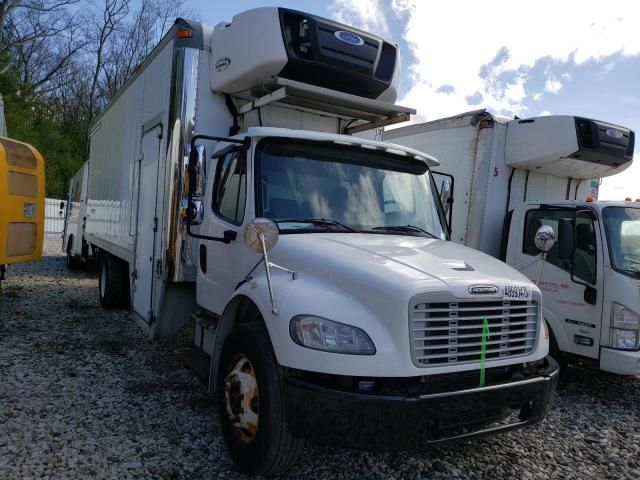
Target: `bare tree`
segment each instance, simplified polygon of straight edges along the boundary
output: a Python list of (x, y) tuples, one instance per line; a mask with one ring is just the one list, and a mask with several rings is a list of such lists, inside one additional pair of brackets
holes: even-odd
[(95, 50), (95, 59), (91, 84), (89, 91), (88, 116), (88, 129), (94, 117), (96, 108), (96, 101), (100, 79), (100, 75), (103, 70), (105, 57), (105, 50), (111, 37), (121, 26), (129, 12), (129, 0), (104, 0), (104, 5), (101, 12), (103, 17), (97, 22), (93, 22), (93, 42)]
[(0, 75), (13, 67), (19, 71), (22, 83), (34, 91), (38, 90), (55, 77), (61, 75), (75, 54), (82, 48), (83, 44), (76, 35), (78, 24), (77, 16), (70, 12), (69, 7), (79, 0), (0, 0), (0, 57), (11, 59), (0, 66)]
[(186, 15), (190, 12), (185, 9), (185, 0), (162, 0), (158, 1), (142, 0), (138, 9), (130, 15), (125, 27), (115, 35), (111, 39), (106, 60), (103, 67), (104, 75), (104, 94), (107, 101), (113, 98), (124, 85), (167, 32), (177, 17)]

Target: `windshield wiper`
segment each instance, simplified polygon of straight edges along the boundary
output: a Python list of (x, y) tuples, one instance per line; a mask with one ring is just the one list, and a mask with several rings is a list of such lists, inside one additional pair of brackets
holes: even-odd
[(624, 268), (620, 269), (616, 269), (622, 273), (628, 274), (628, 275), (636, 277), (640, 277), (640, 270), (638, 270), (634, 268)]
[(334, 220), (322, 218), (305, 218), (303, 219), (279, 219), (274, 221), (277, 223), (309, 223), (315, 226), (330, 228), (333, 227), (340, 227), (351, 232), (360, 233), (359, 231), (349, 226)]
[(385, 230), (389, 231), (410, 232), (418, 232), (426, 234), (432, 238), (437, 239), (438, 237), (431, 233), (417, 226), (411, 225), (400, 225), (398, 226), (381, 226), (373, 227), (372, 230)]

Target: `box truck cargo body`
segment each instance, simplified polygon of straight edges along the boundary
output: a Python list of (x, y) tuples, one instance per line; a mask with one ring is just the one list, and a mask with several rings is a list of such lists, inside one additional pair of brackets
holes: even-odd
[[(394, 104), (398, 79), (398, 46), (379, 37), (317, 16), (281, 8), (258, 8), (212, 27), (180, 19), (95, 123), (91, 134), (85, 240), (98, 259), (100, 298), (104, 307), (130, 306), (135, 321), (151, 336), (173, 335), (189, 318), (196, 318), (195, 344), (208, 355), (210, 386), (216, 392), (224, 438), (234, 459), (248, 474), (269, 473), (286, 467), (296, 458), (303, 438), (343, 445), (377, 448), (408, 448), (497, 433), (539, 422), (545, 416), (557, 379), (557, 365), (548, 355), (548, 339), (541, 319), (540, 290), (522, 274), (487, 255), (449, 241), (444, 213), (430, 169), (438, 160), (418, 150), (348, 135), (408, 120), (414, 110)], [(548, 249), (548, 231), (542, 229), (539, 245)]]
[[(634, 202), (596, 202), (600, 178), (622, 172), (632, 164), (635, 136), (632, 130), (606, 122), (571, 116), (550, 116), (525, 119), (507, 119), (482, 110), (385, 132), (384, 139), (435, 154), (441, 162), (437, 170), (454, 176), (452, 220), (452, 239), (481, 250), (514, 265), (523, 265), (523, 273), (539, 283), (544, 299), (543, 313), (552, 333), (552, 348), (557, 358), (622, 374), (640, 374), (640, 300), (636, 294), (640, 281), (640, 266), (637, 256), (640, 245), (639, 205)], [(552, 226), (557, 235), (557, 244), (549, 251), (542, 275), (539, 266), (525, 264), (538, 254), (533, 241), (534, 232), (542, 225)]]

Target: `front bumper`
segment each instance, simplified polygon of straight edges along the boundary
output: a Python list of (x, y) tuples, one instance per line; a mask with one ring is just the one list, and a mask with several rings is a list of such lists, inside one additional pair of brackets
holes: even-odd
[(542, 368), (527, 372), (520, 371), (508, 379), (478, 387), (407, 396), (388, 394), (365, 394), (334, 389), (294, 377), (287, 378), (284, 386), (286, 410), (289, 427), (295, 436), (323, 443), (364, 449), (409, 450), (459, 440), (466, 440), (499, 433), (537, 423), (543, 419), (549, 409), (550, 401), (558, 380), (558, 365), (551, 357), (547, 357)]
[(636, 351), (627, 351), (603, 347), (601, 348), (600, 367), (601, 370), (622, 375), (640, 375), (640, 352)]

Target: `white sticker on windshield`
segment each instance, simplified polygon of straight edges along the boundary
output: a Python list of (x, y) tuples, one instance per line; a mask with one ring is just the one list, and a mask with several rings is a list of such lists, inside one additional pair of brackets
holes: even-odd
[(531, 299), (531, 295), (532, 293), (530, 288), (526, 286), (520, 285), (508, 285), (504, 287), (504, 299), (513, 300), (520, 300), (527, 301)]

